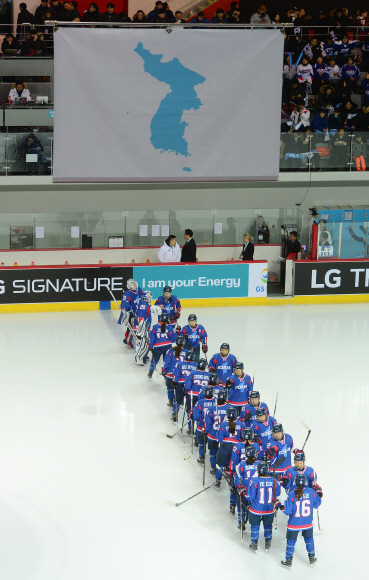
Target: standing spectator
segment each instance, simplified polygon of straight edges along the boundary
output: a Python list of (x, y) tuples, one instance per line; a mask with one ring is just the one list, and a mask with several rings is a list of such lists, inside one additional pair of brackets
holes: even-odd
[(133, 17), (133, 22), (142, 23), (147, 23), (148, 21), (148, 20), (145, 14), (142, 10), (138, 10), (134, 16)]
[(341, 9), (343, 8), (334, 8), (330, 13), (330, 26), (333, 27), (333, 31), (336, 37), (342, 37), (346, 32), (346, 28), (349, 23), (348, 12), (347, 8)]
[(45, 15), (46, 11), (49, 10), (48, 4), (48, 0), (41, 0), (41, 4), (36, 8), (34, 20), (35, 24), (37, 24), (41, 25), (44, 23)]
[(362, 59), (363, 70), (368, 70), (369, 58), (369, 34), (368, 34), (364, 37), (363, 41), (362, 48), (361, 46), (363, 61)]
[(341, 41), (336, 41), (335, 44), (338, 50), (338, 61), (341, 66), (347, 62), (347, 59), (353, 49), (357, 48), (359, 44), (359, 41), (350, 41), (348, 35), (344, 34)]
[(366, 75), (366, 78), (362, 81), (361, 86), (364, 92), (363, 97), (364, 104), (369, 102), (369, 71)]
[(257, 221), (256, 220), (254, 226), (256, 233), (256, 238), (258, 243), (261, 244), (268, 244), (270, 240), (270, 232), (268, 227), (264, 220), (263, 216), (259, 214)]
[(19, 49), (19, 43), (14, 37), (11, 33), (8, 33), (4, 39), (1, 46), (1, 52), (6, 55), (13, 55), (17, 53)]
[(51, 8), (53, 14), (53, 18), (58, 21), (62, 21), (63, 20), (64, 12), (64, 8), (62, 3), (57, 0), (50, 0), (50, 10)]
[(157, 256), (159, 262), (181, 262), (181, 251), (180, 247), (177, 243), (176, 236), (170, 234), (161, 247), (158, 251)]
[(253, 238), (249, 233), (245, 233), (243, 236), (243, 247), (240, 256), (239, 256), (241, 260), (245, 261), (249, 261), (253, 260), (254, 250)]
[(306, 56), (311, 64), (316, 61), (317, 57), (321, 55), (321, 49), (318, 43), (318, 39), (316, 37), (312, 37), (309, 42), (303, 49), (303, 51)]
[(364, 143), (360, 134), (356, 134), (353, 139), (352, 148), (352, 155), (355, 162), (357, 171), (366, 171), (366, 165), (364, 156), (366, 155), (366, 144)]
[(224, 10), (221, 8), (219, 8), (216, 12), (216, 14), (211, 21), (213, 23), (220, 24), (224, 24), (229, 22), (225, 16)]
[(232, 15), (233, 11), (238, 9), (239, 11), (239, 6), (237, 1), (233, 1), (232, 0), (230, 9), (226, 14), (227, 19), (229, 19)]
[(82, 22), (92, 23), (96, 23), (101, 21), (101, 15), (97, 4), (93, 2), (89, 6), (82, 19)]
[(201, 11), (197, 13), (197, 17), (195, 17), (192, 21), (191, 19), (191, 23), (202, 24), (210, 23), (210, 20), (206, 18), (205, 19), (204, 13), (205, 12)]
[(304, 56), (301, 61), (301, 62), (297, 67), (296, 72), (297, 70), (297, 77), (299, 82), (310, 86), (312, 82), (313, 78), (313, 69), (306, 56)]
[(357, 82), (360, 76), (360, 71), (358, 67), (354, 63), (354, 59), (352, 56), (348, 56), (347, 60), (347, 64), (344, 65), (341, 70), (341, 77), (348, 81), (348, 86), (355, 92), (358, 87)]
[(33, 15), (27, 10), (27, 4), (22, 2), (19, 6), (19, 13), (17, 19), (17, 35), (25, 34), (29, 32), (30, 27), (24, 26), (27, 24), (33, 25), (35, 23), (35, 19)]
[(81, 20), (81, 16), (78, 11), (78, 3), (74, 1), (69, 2), (71, 3), (64, 3), (64, 8), (65, 6), (66, 13), (65, 17), (66, 21), (71, 22), (76, 21), (77, 17), (80, 21)]
[(349, 155), (350, 149), (350, 138), (343, 127), (340, 127), (337, 132), (331, 145), (331, 168), (335, 171), (348, 171), (350, 159)]
[(365, 103), (362, 107), (361, 111), (358, 115), (356, 126), (356, 130), (358, 131), (362, 131), (369, 132), (369, 103)]
[[(47, 51), (49, 55), (53, 55), (54, 48), (53, 43), (53, 34), (54, 28), (51, 26), (47, 26), (49, 27), (44, 26), (42, 35), (46, 45)], [(52, 20), (52, 13), (49, 8), (48, 10), (45, 14), (45, 21), (49, 21)], [(71, 4), (77, 4), (76, 2), (72, 2)]]
[(357, 109), (355, 105), (351, 101), (347, 101), (341, 111), (341, 116), (343, 120), (344, 129), (350, 131), (355, 130), (358, 118), (357, 113)]
[(121, 22), (121, 18), (119, 16), (115, 11), (115, 5), (112, 3), (108, 3), (106, 12), (102, 13), (101, 16), (101, 21), (104, 22)]
[(257, 9), (257, 11), (251, 16), (250, 23), (255, 25), (261, 24), (271, 24), (271, 20), (268, 14), (267, 15), (267, 10), (266, 6), (262, 5)]
[(184, 236), (186, 241), (182, 249), (181, 262), (196, 262), (196, 243), (193, 237), (193, 231), (190, 229), (185, 229)]
[(12, 86), (8, 96), (12, 102), (12, 103), (17, 99), (25, 99), (30, 102), (31, 98), (30, 92), (22, 82), (18, 82)]
[(320, 88), (322, 86), (328, 81), (329, 75), (327, 71), (327, 65), (323, 61), (323, 57), (320, 55), (316, 58), (316, 62), (313, 66), (313, 93), (315, 94)]
[(321, 53), (324, 58), (330, 58), (336, 56), (338, 52), (338, 49), (333, 40), (331, 36), (332, 35), (328, 35), (325, 41), (320, 42), (320, 47)]
[(148, 21), (152, 21), (156, 18), (158, 10), (164, 9), (163, 8), (163, 3), (159, 0), (155, 2), (155, 8), (149, 12), (147, 16), (148, 20)]

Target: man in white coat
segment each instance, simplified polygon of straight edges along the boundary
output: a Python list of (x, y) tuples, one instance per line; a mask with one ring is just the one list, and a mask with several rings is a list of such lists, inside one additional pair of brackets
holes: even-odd
[(177, 244), (175, 235), (170, 235), (165, 241), (158, 251), (157, 256), (159, 262), (181, 262), (181, 250), (179, 245)]

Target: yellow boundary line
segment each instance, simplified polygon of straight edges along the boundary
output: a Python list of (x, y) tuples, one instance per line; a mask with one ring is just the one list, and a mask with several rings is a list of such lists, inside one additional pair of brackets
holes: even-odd
[[(332, 295), (310, 296), (298, 296), (294, 298), (222, 298), (196, 299), (185, 299), (181, 300), (182, 306), (186, 308), (217, 307), (252, 306), (261, 306), (323, 304), (360, 303), (365, 303), (369, 302), (369, 294), (358, 294), (356, 295)], [(99, 310), (99, 302), (93, 302), (59, 303), (15, 304), (0, 304), (0, 313), (25, 313), (48, 312), (85, 311), (95, 311)], [(116, 304), (112, 302), (112, 309), (117, 310)]]

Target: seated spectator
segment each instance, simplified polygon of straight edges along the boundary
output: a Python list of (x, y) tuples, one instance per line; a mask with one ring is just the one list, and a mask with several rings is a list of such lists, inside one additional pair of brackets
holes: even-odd
[(239, 10), (239, 5), (237, 1), (232, 1), (231, 3), (230, 10), (226, 13), (226, 17), (229, 21), (229, 19), (232, 15), (232, 12), (235, 10)]
[(97, 4), (93, 2), (89, 5), (88, 9), (83, 16), (82, 21), (82, 22), (95, 23), (100, 22), (101, 20), (101, 15)]
[(157, 11), (156, 15), (152, 20), (152, 22), (157, 23), (168, 23), (173, 22), (167, 14), (163, 7)]
[(367, 144), (363, 142), (362, 136), (360, 134), (356, 134), (353, 138), (352, 147), (352, 155), (355, 162), (357, 171), (366, 171), (366, 165), (365, 158), (367, 154)]
[(121, 18), (120, 17), (115, 11), (115, 5), (112, 3), (108, 3), (106, 7), (108, 9), (103, 13), (101, 15), (101, 21), (104, 22), (121, 22)]
[(341, 78), (339, 82), (335, 84), (335, 90), (337, 105), (341, 106), (347, 104), (345, 103), (351, 100), (351, 90), (348, 86), (348, 84), (346, 80)]
[(251, 16), (250, 23), (251, 24), (255, 25), (266, 24), (271, 24), (271, 20), (268, 14), (267, 15), (267, 10), (266, 6), (262, 5), (257, 9), (257, 11)]
[(38, 171), (40, 162), (42, 161), (42, 153), (44, 150), (43, 146), (40, 140), (32, 133), (22, 142), (22, 143), (19, 149), (20, 156), (25, 160), (27, 159), (25, 155), (35, 153), (37, 154), (37, 162), (27, 162), (27, 174), (34, 174)]
[(17, 53), (18, 52), (20, 47), (19, 43), (14, 37), (11, 33), (8, 33), (4, 39), (1, 46), (1, 52), (6, 55), (12, 55)]
[(331, 142), (331, 155), (330, 164), (332, 169), (336, 171), (343, 170), (349, 171), (349, 165), (350, 143), (350, 139), (343, 127), (340, 127), (338, 131)]
[(293, 110), (290, 117), (290, 121), (286, 124), (290, 125), (290, 132), (294, 131), (305, 132), (307, 127), (310, 125), (310, 111), (305, 108), (304, 102), (300, 101), (297, 105)]
[(163, 9), (163, 5), (162, 1), (158, 0), (155, 4), (155, 8), (149, 12), (147, 16), (148, 20), (149, 21), (153, 21), (155, 17), (156, 18), (158, 10), (159, 10)]
[(313, 90), (314, 94), (326, 83), (329, 77), (327, 70), (327, 65), (323, 62), (323, 58), (320, 54), (316, 59), (316, 63), (313, 66)]
[(338, 132), (339, 128), (343, 126), (343, 120), (341, 115), (340, 114), (340, 109), (335, 108), (333, 114), (328, 116), (328, 126), (329, 132), (330, 134), (334, 134)]
[(281, 25), (281, 18), (279, 13), (277, 13), (272, 20), (272, 24), (279, 25)]
[(185, 21), (182, 17), (182, 12), (180, 11), (176, 11), (175, 14), (175, 23), (186, 23), (186, 19)]
[(361, 86), (364, 92), (363, 97), (364, 104), (365, 103), (369, 103), (369, 71), (366, 75), (366, 78), (362, 81)]
[(8, 96), (10, 99), (12, 103), (14, 103), (16, 99), (25, 99), (29, 102), (31, 100), (31, 96), (29, 91), (25, 84), (21, 82), (16, 82), (11, 88)]
[(19, 35), (23, 33), (25, 34), (28, 33), (31, 27), (24, 26), (27, 24), (33, 25), (35, 23), (35, 19), (33, 15), (27, 10), (27, 5), (23, 1), (19, 6), (19, 13), (17, 19), (17, 34)]
[(357, 116), (356, 131), (362, 131), (369, 132), (369, 103), (364, 103), (360, 112)]
[(314, 131), (321, 134), (328, 134), (328, 118), (327, 118), (325, 109), (320, 109), (319, 112), (314, 118), (310, 125), (313, 131)]
[(297, 74), (298, 81), (301, 83), (311, 85), (313, 78), (313, 69), (311, 65), (308, 61), (308, 60), (307, 56), (304, 56), (301, 61), (301, 64), (298, 65), (296, 70)]
[(148, 20), (145, 14), (142, 10), (138, 10), (134, 16), (133, 17), (133, 22), (143, 23), (147, 23), (148, 21)]
[(38, 33), (36, 29), (32, 29), (26, 39), (21, 46), (21, 54), (24, 55), (31, 56), (35, 55), (38, 56), (43, 55), (47, 55), (47, 47), (42, 33)]
[(330, 81), (339, 80), (341, 77), (341, 73), (340, 68), (336, 63), (336, 59), (332, 57), (329, 59), (329, 63), (327, 67), (328, 77)]
[(192, 21), (191, 19), (191, 23), (195, 23), (202, 24), (210, 23), (210, 20), (206, 18), (205, 19), (204, 13), (205, 12), (201, 11), (199, 13), (198, 11), (197, 17), (195, 17)]
[(76, 21), (76, 18), (77, 19), (81, 20), (81, 16), (78, 11), (78, 3), (74, 1), (70, 1), (72, 2), (65, 2), (64, 5), (65, 13), (65, 17), (66, 21), (71, 22)]
[(305, 54), (308, 59), (311, 65), (312, 64), (317, 61), (317, 57), (322, 55), (321, 50), (321, 49), (318, 43), (318, 39), (316, 37), (312, 37), (309, 42), (303, 49), (304, 54)]
[(360, 71), (358, 67), (354, 63), (354, 59), (352, 56), (348, 56), (347, 60), (347, 64), (344, 64), (341, 70), (341, 74), (342, 78), (346, 80), (353, 91), (357, 91), (358, 87), (357, 82), (360, 77)]
[(58, 21), (63, 21), (65, 15), (64, 12), (64, 8), (63, 3), (58, 0), (50, 0), (50, 8), (53, 14), (53, 19), (57, 20)]
[(122, 11), (119, 15), (121, 22), (132, 22), (131, 18), (129, 17), (127, 12), (126, 11)]
[(324, 108), (327, 113), (333, 113), (334, 108), (336, 104), (335, 92), (333, 87), (330, 85), (324, 85), (320, 88), (319, 93), (320, 93), (315, 105), (315, 111)]
[(41, 0), (41, 4), (37, 7), (35, 12), (34, 19), (35, 24), (37, 24), (41, 25), (44, 23), (45, 15), (46, 11), (49, 10), (48, 1), (49, 0)]
[(216, 14), (211, 21), (212, 23), (219, 24), (224, 24), (229, 22), (225, 16), (224, 10), (221, 8), (219, 8), (216, 12)]
[(359, 45), (359, 41), (350, 41), (348, 36), (349, 35), (345, 34), (340, 41), (335, 41), (335, 44), (338, 50), (337, 59), (338, 57), (338, 62), (341, 66), (347, 62), (347, 59), (353, 49), (357, 48)]
[(171, 22), (174, 22), (175, 18), (175, 17), (169, 6), (167, 2), (163, 2), (163, 8), (165, 11), (167, 16)]
[(357, 109), (355, 104), (350, 101), (347, 101), (344, 106), (341, 110), (341, 115), (343, 122), (344, 130), (351, 131), (355, 130), (358, 118), (357, 115)]

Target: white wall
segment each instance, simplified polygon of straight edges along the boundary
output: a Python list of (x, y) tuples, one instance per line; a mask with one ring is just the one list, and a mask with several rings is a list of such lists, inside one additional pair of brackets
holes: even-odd
[[(144, 264), (148, 259), (152, 264), (157, 262), (157, 247), (146, 248), (111, 249), (90, 249), (46, 250), (0, 251), (0, 266), (14, 266), (15, 262), (19, 266), (31, 266), (33, 261), (35, 266), (50, 265), (64, 265), (66, 261), (71, 265), (91, 264), (95, 265), (104, 264)], [(242, 246), (209, 246), (205, 247), (198, 247), (197, 256), (199, 261), (237, 261)], [(254, 260), (268, 260), (268, 270), (279, 273), (279, 265), (280, 245), (256, 245), (255, 249)]]

